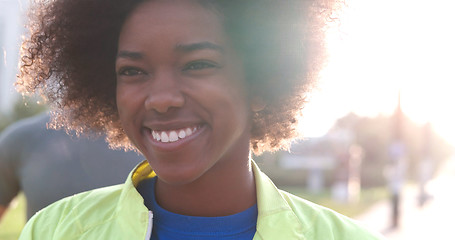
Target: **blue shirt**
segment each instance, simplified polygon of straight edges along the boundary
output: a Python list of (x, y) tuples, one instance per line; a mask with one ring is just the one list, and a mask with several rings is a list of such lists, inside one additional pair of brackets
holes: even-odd
[(251, 240), (256, 232), (257, 212), (257, 204), (242, 212), (233, 215), (218, 217), (199, 217), (182, 215), (170, 212), (159, 206), (155, 198), (155, 186), (156, 178), (152, 178), (140, 182), (137, 188), (139, 192), (144, 198), (144, 203), (153, 213), (153, 228), (151, 240), (164, 239), (194, 240), (201, 239), (207, 240), (210, 239), (226, 239)]

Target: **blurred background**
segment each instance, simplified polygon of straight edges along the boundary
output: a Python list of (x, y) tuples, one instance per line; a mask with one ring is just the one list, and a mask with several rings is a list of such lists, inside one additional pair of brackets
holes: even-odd
[[(303, 111), (303, 120), (300, 127), (306, 139), (296, 141), (288, 151), (269, 153), (255, 157), (262, 170), (268, 174), (279, 187), (314, 202), (326, 206), (360, 221), (370, 228), (382, 233), (389, 239), (449, 239), (450, 219), (455, 212), (453, 205), (455, 198), (455, 160), (453, 156), (455, 141), (455, 115), (450, 105), (455, 103), (455, 33), (453, 29), (455, 2), (443, 0), (424, 1), (420, 0), (347, 0), (345, 8), (328, 31), (327, 43), (329, 48), (330, 58), (321, 76), (321, 82), (309, 97), (309, 103)], [(0, 0), (0, 131), (20, 119), (35, 115), (47, 109), (38, 99), (22, 97), (15, 92), (13, 84), (17, 70), (19, 44), (23, 30), (23, 20), (28, 1), (12, 0)], [(25, 221), (25, 203), (23, 195), (19, 195), (10, 205), (6, 213), (0, 221), (0, 239), (16, 239)]]

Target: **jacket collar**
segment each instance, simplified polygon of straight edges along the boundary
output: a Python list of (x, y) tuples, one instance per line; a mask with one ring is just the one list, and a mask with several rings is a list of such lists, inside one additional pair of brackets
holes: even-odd
[(252, 167), (255, 178), (258, 209), (258, 214), (257, 231), (254, 237), (254, 240), (259, 239), (304, 239), (303, 233), (304, 227), (285, 198), (273, 183), (259, 168), (253, 160), (252, 162)]
[[(304, 226), (295, 214), (289, 203), (272, 182), (259, 168), (253, 160), (251, 160), (252, 169), (255, 177), (258, 211), (257, 231), (253, 240), (264, 239), (303, 239)], [(137, 192), (136, 187), (140, 181), (156, 176), (156, 175), (146, 160), (136, 167), (129, 175), (125, 183), (125, 187), (120, 198), (120, 203), (128, 201), (128, 204), (119, 204), (117, 210), (127, 219), (131, 219), (130, 224), (135, 228), (133, 219), (141, 219), (141, 226), (147, 226), (148, 222), (148, 210), (143, 203), (143, 197)]]
[(131, 239), (145, 239), (148, 232), (147, 231), (151, 224), (151, 220), (149, 210), (144, 204), (144, 200), (137, 190), (136, 187), (140, 181), (150, 177), (154, 177), (155, 174), (146, 160), (137, 165), (130, 173), (123, 187), (116, 210), (117, 217), (122, 220), (125, 226), (124, 227), (130, 232), (141, 236), (136, 238), (131, 235)]

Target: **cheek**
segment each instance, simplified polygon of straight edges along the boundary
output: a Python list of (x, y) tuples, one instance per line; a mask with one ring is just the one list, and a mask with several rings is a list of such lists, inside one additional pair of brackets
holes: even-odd
[(119, 116), (123, 125), (123, 119), (127, 109), (128, 109), (126, 106), (126, 99), (124, 92), (121, 88), (117, 87), (116, 94), (116, 100), (117, 110), (119, 114)]
[[(212, 103), (213, 112), (218, 114), (217, 120), (234, 128), (241, 130), (247, 125), (250, 120), (250, 115), (249, 107), (246, 90), (242, 84), (233, 84), (232, 82), (206, 91), (211, 93), (210, 95), (211, 99), (207, 99), (207, 101)], [(228, 124), (232, 122), (233, 124)]]
[(138, 116), (141, 104), (140, 103), (140, 96), (136, 90), (130, 86), (121, 85), (117, 86), (116, 95), (116, 99), (117, 109), (122, 127), (132, 144), (139, 149), (141, 149), (138, 144), (138, 140), (139, 134), (137, 130), (138, 128), (136, 122), (139, 118)]
[(141, 105), (140, 91), (137, 90), (133, 87), (125, 85), (118, 85), (116, 92), (116, 102), (119, 115), (121, 122), (124, 127), (131, 124), (131, 119), (134, 118), (134, 114), (138, 109)]

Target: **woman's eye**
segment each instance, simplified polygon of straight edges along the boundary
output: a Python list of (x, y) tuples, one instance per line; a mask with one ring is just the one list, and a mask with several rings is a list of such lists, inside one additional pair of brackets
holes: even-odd
[(183, 70), (185, 71), (192, 70), (201, 70), (211, 68), (218, 68), (218, 65), (214, 63), (202, 61), (198, 61), (200, 62), (192, 62), (186, 65)]
[(118, 75), (125, 76), (134, 76), (144, 74), (144, 72), (142, 70), (134, 68), (123, 68), (125, 69), (121, 69), (118, 73)]

